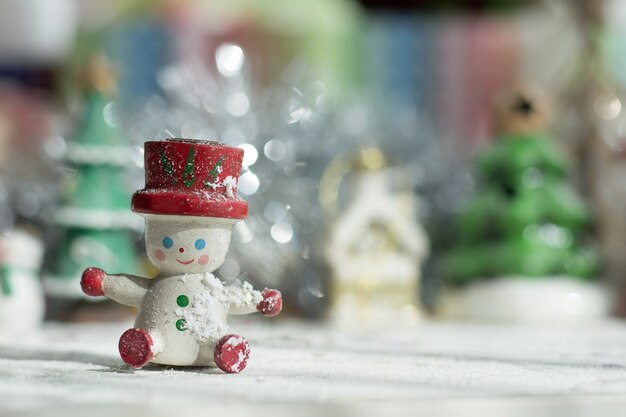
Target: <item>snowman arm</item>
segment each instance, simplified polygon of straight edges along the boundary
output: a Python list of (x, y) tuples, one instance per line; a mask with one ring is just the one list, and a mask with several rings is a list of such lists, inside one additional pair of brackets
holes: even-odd
[(80, 285), (84, 293), (90, 296), (105, 296), (122, 304), (138, 307), (149, 287), (150, 283), (148, 279), (140, 277), (128, 275), (110, 275), (101, 269), (96, 267), (90, 267), (83, 272)]
[(146, 278), (132, 275), (120, 274), (111, 275), (107, 274), (102, 283), (102, 290), (105, 296), (121, 304), (137, 307), (139, 307), (143, 298), (148, 290), (150, 284), (150, 280)]
[(258, 303), (263, 300), (260, 292), (253, 289), (253, 288), (249, 283), (245, 282), (242, 284), (235, 284), (224, 287), (224, 296), (225, 300), (228, 305), (228, 314), (248, 314), (256, 312)]

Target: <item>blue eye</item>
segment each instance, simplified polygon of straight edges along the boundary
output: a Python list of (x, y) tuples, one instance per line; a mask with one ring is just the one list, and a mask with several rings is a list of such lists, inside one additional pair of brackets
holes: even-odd
[(197, 250), (201, 250), (205, 248), (206, 247), (206, 243), (204, 239), (197, 239), (194, 245)]
[(174, 243), (172, 239), (169, 237), (165, 237), (162, 242), (164, 247), (167, 249), (171, 248), (172, 247)]

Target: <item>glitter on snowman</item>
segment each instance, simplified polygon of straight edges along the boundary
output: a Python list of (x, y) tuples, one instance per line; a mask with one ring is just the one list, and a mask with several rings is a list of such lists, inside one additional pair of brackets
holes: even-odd
[(266, 316), (275, 316), (282, 310), (282, 297), (279, 291), (268, 289), (261, 291), (254, 290), (250, 284), (237, 282), (227, 285), (212, 274), (224, 261), (228, 250), (233, 225), (247, 216), (247, 203), (236, 196), (236, 179), (240, 171), (243, 151), (214, 142), (173, 140), (146, 142), (146, 188), (135, 193), (133, 197), (133, 210), (144, 216), (146, 223), (145, 238), (148, 257), (159, 269), (158, 275), (152, 279), (122, 274), (110, 275), (97, 268), (88, 268), (83, 274), (81, 285), (84, 292), (92, 296), (105, 296), (116, 301), (139, 309), (134, 328), (127, 330), (121, 337), (119, 343), (120, 354), (125, 363), (134, 368), (141, 368), (150, 362), (181, 366), (216, 366), (228, 373), (238, 373), (244, 369), (250, 354), (249, 343), (242, 336), (230, 334), (226, 319), (228, 315), (258, 312)]

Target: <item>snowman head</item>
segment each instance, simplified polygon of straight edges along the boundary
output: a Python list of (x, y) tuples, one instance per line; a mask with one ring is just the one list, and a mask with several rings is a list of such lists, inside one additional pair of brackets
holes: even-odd
[(227, 252), (231, 237), (232, 227), (238, 220), (221, 218), (186, 216), (158, 215), (144, 215), (146, 219), (146, 228), (145, 232), (146, 248), (149, 259), (154, 264), (163, 272), (180, 274), (191, 273), (213, 272), (223, 263)]
[(6, 232), (0, 235), (0, 265), (18, 268), (36, 272), (40, 267), (43, 254), (43, 246), (41, 240), (29, 233), (20, 229), (16, 229), (9, 232)]

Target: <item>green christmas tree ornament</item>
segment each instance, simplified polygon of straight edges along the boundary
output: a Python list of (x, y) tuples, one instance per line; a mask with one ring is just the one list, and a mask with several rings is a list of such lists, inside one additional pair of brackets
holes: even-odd
[(477, 157), (475, 168), (478, 185), (476, 191), (456, 220), (458, 235), (455, 247), (442, 259), (441, 272), (451, 289), (444, 298), (443, 311), (453, 315), (470, 318), (522, 321), (580, 319), (601, 317), (608, 311), (608, 302), (603, 290), (593, 282), (599, 271), (598, 257), (586, 244), (591, 224), (591, 216), (583, 200), (568, 181), (568, 161), (545, 131), (549, 108), (540, 94), (528, 89), (520, 89), (509, 96), (501, 106), (499, 116), (502, 135)]
[(128, 145), (119, 131), (113, 118), (113, 107), (111, 99), (115, 91), (115, 79), (112, 71), (103, 58), (99, 56), (91, 60), (83, 76), (85, 105), (84, 112), (74, 140), (67, 145), (66, 161), (78, 174), (65, 185), (62, 206), (55, 209), (51, 217), (53, 225), (62, 229), (62, 239), (55, 247), (49, 248), (49, 264), (44, 277), (45, 290), (51, 297), (67, 299), (84, 297), (79, 284), (82, 272), (86, 267), (94, 265), (113, 271), (137, 271), (137, 262), (132, 231), (140, 226), (141, 221), (129, 209), (130, 194), (126, 189), (123, 179), (123, 168), (131, 163)]

